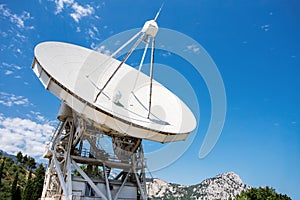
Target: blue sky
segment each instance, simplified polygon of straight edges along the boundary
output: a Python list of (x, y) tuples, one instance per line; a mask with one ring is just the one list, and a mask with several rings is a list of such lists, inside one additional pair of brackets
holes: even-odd
[[(299, 14), (300, 4), (297, 0), (223, 1), (194, 0), (189, 2), (175, 1), (165, 1), (163, 10), (158, 20), (158, 26), (180, 32), (192, 38), (204, 47), (216, 64), (224, 82), (227, 100), (227, 110), (225, 124), (221, 135), (215, 147), (205, 158), (199, 159), (198, 153), (207, 130), (211, 115), (209, 93), (202, 78), (194, 75), (187, 67), (178, 68), (179, 64), (188, 65), (184, 60), (167, 58), (158, 54), (157, 60), (178, 70), (192, 86), (196, 94), (200, 111), (200, 119), (195, 138), (186, 152), (173, 164), (159, 171), (153, 172), (153, 175), (167, 181), (189, 185), (199, 183), (204, 179), (230, 170), (238, 173), (244, 182), (252, 186), (262, 186), (267, 185), (275, 188), (279, 192), (284, 193), (295, 199), (300, 199), (298, 187), (300, 183), (300, 83), (299, 79), (300, 69), (300, 18)], [(67, 42), (95, 49), (106, 39), (123, 31), (142, 27), (145, 21), (153, 18), (163, 1), (98, 1), (54, 0), (26, 1), (0, 1), (0, 75), (0, 148), (13, 154), (20, 150), (32, 156), (40, 156), (53, 128), (60, 102), (57, 98), (44, 89), (30, 69), (34, 46), (43, 41), (58, 41)], [(168, 73), (155, 76), (190, 105), (187, 94), (177, 84)], [(146, 150), (163, 147), (161, 145), (149, 144)]]

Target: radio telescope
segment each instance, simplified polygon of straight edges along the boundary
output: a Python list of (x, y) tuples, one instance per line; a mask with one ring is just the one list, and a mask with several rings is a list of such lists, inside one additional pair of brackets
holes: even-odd
[[(158, 29), (156, 21), (159, 11), (154, 20), (147, 21), (141, 30), (111, 55), (107, 55), (76, 45), (59, 42), (44, 42), (37, 45), (34, 50), (34, 59), (31, 68), (47, 90), (51, 92), (61, 100), (61, 105), (58, 116), (60, 122), (51, 140), (48, 144), (44, 157), (49, 159), (42, 195), (42, 199), (102, 199), (106, 200), (119, 199), (147, 199), (145, 170), (146, 166), (142, 145), (142, 139), (163, 143), (181, 141), (186, 139), (191, 131), (195, 130), (196, 124), (195, 117), (188, 107), (175, 95), (153, 78), (155, 39)], [(138, 70), (125, 63), (133, 52), (142, 42), (144, 49), (140, 62)], [(140, 72), (150, 44), (151, 48), (150, 76)], [(120, 51), (129, 45), (133, 45), (121, 61), (114, 58)]]

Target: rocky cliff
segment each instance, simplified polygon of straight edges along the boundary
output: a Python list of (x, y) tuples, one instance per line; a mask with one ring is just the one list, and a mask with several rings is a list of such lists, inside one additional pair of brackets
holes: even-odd
[(148, 195), (150, 199), (190, 199), (213, 200), (217, 199), (223, 200), (227, 200), (231, 198), (233, 199), (244, 190), (248, 190), (251, 188), (244, 184), (241, 179), (238, 175), (232, 172), (227, 172), (229, 173), (224, 173), (216, 176), (212, 178), (209, 178), (203, 181), (199, 184), (188, 186), (177, 184), (168, 183), (163, 181), (159, 179), (154, 179), (150, 182), (147, 183)]

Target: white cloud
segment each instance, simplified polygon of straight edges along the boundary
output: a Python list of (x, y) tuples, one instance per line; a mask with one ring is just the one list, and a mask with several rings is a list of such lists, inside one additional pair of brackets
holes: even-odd
[(14, 13), (12, 13), (10, 9), (6, 8), (7, 7), (3, 4), (1, 4), (0, 7), (0, 12), (5, 18), (9, 19), (9, 21), (16, 25), (19, 28), (29, 28), (25, 26), (25, 21), (32, 18), (29, 12), (23, 11), (21, 15), (18, 15)]
[(39, 121), (42, 122), (47, 122), (47, 121), (44, 116), (42, 116), (40, 112), (30, 111), (31, 114), (30, 114), (26, 115), (30, 118), (32, 118), (31, 113), (34, 117), (32, 117)]
[(17, 33), (16, 36), (17, 37), (23, 40), (27, 39), (26, 38), (25, 36), (19, 33)]
[(56, 5), (56, 11), (53, 13), (57, 14), (61, 13), (65, 8), (71, 7), (72, 11), (70, 15), (76, 22), (80, 22), (78, 21), (83, 17), (89, 16), (90, 15), (94, 13), (94, 8), (87, 4), (83, 6), (78, 4), (76, 1), (72, 0), (54, 0), (54, 2)]
[(9, 75), (13, 73), (14, 72), (10, 70), (6, 70), (4, 74), (7, 75)]
[(93, 25), (91, 29), (90, 27), (87, 31), (87, 33), (92, 40), (100, 40), (97, 36), (99, 32), (97, 28), (94, 26)]
[[(0, 66), (0, 72), (6, 74), (4, 75), (9, 75), (14, 73), (16, 70), (20, 70), (23, 68), (19, 66), (14, 64), (10, 64), (3, 62), (2, 63)], [(15, 50), (19, 53), (22, 53), (21, 49), (17, 50), (19, 49)]]
[(25, 106), (29, 106), (30, 104), (29, 100), (27, 100), (29, 99), (22, 96), (18, 96), (14, 94), (9, 94), (4, 92), (0, 92), (0, 105), (6, 106), (9, 107), (16, 105), (17, 106), (21, 106), (19, 105)]
[(268, 24), (264, 24), (266, 25), (262, 25), (261, 28), (263, 30), (266, 32), (270, 30), (270, 25)]
[(192, 51), (194, 53), (198, 54), (200, 52), (200, 48), (195, 44), (190, 44), (192, 45), (187, 45), (185, 50), (183, 51)]
[(7, 37), (9, 35), (7, 33), (0, 30), (0, 33), (2, 37)]
[(93, 25), (92, 27), (95, 32), (99, 33), (99, 31), (97, 27)]
[(108, 49), (107, 48), (105, 45), (98, 46), (94, 43), (92, 43), (91, 46), (92, 49), (96, 51), (104, 54), (109, 55), (111, 54), (111, 51)]
[(2, 115), (0, 115), (0, 139), (1, 149), (11, 154), (15, 155), (18, 151), (22, 151), (25, 154), (35, 157), (40, 157), (44, 152), (45, 142), (48, 140), (54, 129), (54, 127), (49, 124), (41, 124), (34, 121), (28, 119), (14, 118), (5, 117)]
[(77, 22), (79, 22), (79, 20), (83, 17), (85, 17), (94, 13), (94, 11), (93, 7), (92, 7), (88, 4), (84, 7), (80, 5), (76, 2), (72, 4), (72, 9), (75, 11), (69, 15)]
[(56, 120), (52, 121), (54, 120), (51, 121), (46, 118), (39, 112), (31, 110), (30, 113), (26, 114), (26, 117), (31, 120), (36, 121), (40, 123), (46, 123), (52, 125), (56, 124), (57, 122)]
[(18, 66), (13, 64), (12, 66), (16, 69), (19, 70), (23, 68), (19, 66)]
[(171, 52), (167, 51), (165, 52), (160, 54), (164, 57), (167, 57), (172, 55)]
[(54, 0), (54, 2), (56, 5), (56, 9), (55, 14), (57, 14), (61, 12), (62, 12), (62, 9), (63, 11), (65, 5), (68, 6), (74, 3), (74, 0)]
[[(16, 70), (20, 70), (23, 68), (19, 66), (14, 64), (10, 64), (3, 62), (2, 63), (0, 66), (0, 73), (4, 74), (5, 75), (10, 75), (16, 72)], [(21, 53), (22, 53), (22, 50), (20, 49), (16, 49), (16, 52)], [(19, 75), (15, 75), (15, 77), (20, 77)]]
[(88, 29), (88, 34), (93, 40), (95, 37), (95, 33), (90, 29)]
[(37, 115), (36, 120), (37, 118), (37, 120), (42, 122), (46, 120), (44, 116), (40, 115)]

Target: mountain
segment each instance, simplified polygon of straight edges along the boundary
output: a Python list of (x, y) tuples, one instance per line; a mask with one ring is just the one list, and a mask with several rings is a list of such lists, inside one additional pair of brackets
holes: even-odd
[(154, 179), (150, 182), (147, 183), (147, 187), (148, 195), (150, 199), (165, 199), (163, 200), (172, 199), (190, 199), (213, 200), (218, 199), (222, 200), (235, 199), (235, 197), (243, 191), (249, 190), (251, 187), (244, 184), (241, 179), (236, 173), (232, 172), (228, 172), (216, 176), (212, 178), (209, 178), (203, 181), (199, 184), (188, 186), (178, 184), (168, 183), (163, 181), (159, 179)]
[(2, 155), (6, 157), (10, 157), (13, 161), (16, 161), (17, 160), (16, 156), (8, 153), (0, 149), (0, 155)]

